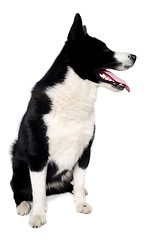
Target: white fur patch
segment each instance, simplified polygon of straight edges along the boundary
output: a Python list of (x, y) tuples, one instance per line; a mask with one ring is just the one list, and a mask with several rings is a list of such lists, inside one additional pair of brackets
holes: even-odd
[(35, 228), (39, 228), (40, 227), (46, 223), (46, 217), (44, 212), (43, 214), (37, 215), (32, 215), (30, 218), (29, 223), (31, 226), (31, 227)]
[(88, 203), (84, 203), (82, 204), (76, 204), (76, 210), (79, 214), (80, 213), (88, 214), (92, 212), (92, 208)]
[(115, 52), (114, 56), (119, 63), (121, 63), (121, 65), (117, 67), (116, 66), (116, 70), (122, 71), (126, 69), (131, 67), (133, 65), (133, 61), (129, 58), (130, 54), (129, 53)]
[(91, 213), (92, 209), (92, 207), (87, 203), (86, 198), (85, 182), (86, 170), (79, 168), (78, 164), (76, 164), (73, 175), (74, 177), (74, 199), (76, 206), (76, 210), (77, 212), (86, 214)]
[(21, 202), (17, 207), (17, 214), (22, 216), (27, 215), (30, 211), (30, 207), (29, 203), (28, 203), (25, 201)]
[(31, 215), (29, 220), (29, 224), (34, 228), (39, 227), (46, 223), (45, 213), (47, 208), (46, 205), (46, 175), (47, 169), (46, 167), (40, 172), (36, 172), (30, 171), (31, 182), (32, 184), (33, 202), (33, 207)]
[(95, 119), (94, 118), (94, 104), (96, 99), (97, 91), (97, 85), (90, 81), (81, 79), (74, 71), (73, 69), (69, 67), (66, 77), (65, 81), (61, 84), (51, 87), (46, 90), (46, 93), (52, 102), (52, 110), (48, 114), (44, 115), (43, 119), (47, 127), (47, 134), (49, 141), (49, 147), (50, 161), (54, 160), (57, 165), (60, 173), (64, 170), (71, 170), (76, 163), (83, 152), (84, 149), (88, 144), (93, 135)]

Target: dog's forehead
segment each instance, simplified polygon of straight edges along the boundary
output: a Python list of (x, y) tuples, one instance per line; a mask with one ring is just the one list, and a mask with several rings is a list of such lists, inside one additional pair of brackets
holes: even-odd
[(92, 37), (88, 35), (87, 41), (89, 46), (92, 47), (99, 49), (102, 49), (106, 47), (106, 44), (100, 40), (94, 37)]

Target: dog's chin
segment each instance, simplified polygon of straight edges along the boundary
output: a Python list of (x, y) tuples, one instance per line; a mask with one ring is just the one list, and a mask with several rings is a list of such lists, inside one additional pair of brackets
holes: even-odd
[(125, 88), (122, 89), (121, 87), (121, 89), (117, 88), (110, 84), (104, 82), (100, 82), (99, 85), (101, 87), (103, 87), (114, 92), (120, 92), (124, 90)]

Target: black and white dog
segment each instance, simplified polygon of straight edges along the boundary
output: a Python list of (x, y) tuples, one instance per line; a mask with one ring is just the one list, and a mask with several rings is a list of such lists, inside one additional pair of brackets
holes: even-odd
[(46, 223), (46, 196), (48, 195), (73, 191), (77, 212), (88, 214), (92, 211), (91, 206), (87, 203), (85, 195), (85, 177), (90, 157), (90, 153), (95, 131), (94, 106), (98, 87), (101, 86), (118, 91), (125, 89), (130, 92), (128, 85), (122, 80), (109, 71), (107, 69), (125, 70), (133, 66), (136, 60), (136, 56), (131, 54), (125, 53), (113, 52), (101, 41), (88, 35), (86, 27), (82, 25), (82, 21), (80, 15), (76, 14), (73, 24), (68, 35), (68, 38), (61, 52), (49, 70), (41, 80), (34, 86), (29, 104), (21, 123), (18, 138), (13, 147), (12, 154), (12, 158), (13, 176), (11, 182), (11, 186), (14, 193), (14, 197), (17, 207), (17, 213), (21, 215), (29, 214), (30, 208), (28, 201), (33, 201), (33, 207), (29, 222), (32, 227), (39, 227)]

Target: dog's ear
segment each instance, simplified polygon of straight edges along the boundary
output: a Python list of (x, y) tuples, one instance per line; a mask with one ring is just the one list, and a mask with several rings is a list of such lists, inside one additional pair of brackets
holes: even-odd
[(83, 29), (85, 36), (87, 33), (87, 28), (84, 24)]
[(69, 33), (68, 36), (68, 40), (73, 42), (83, 37), (87, 34), (87, 30), (85, 25), (84, 27), (82, 24), (82, 20), (80, 14), (77, 13), (75, 16), (74, 21), (71, 28)]

